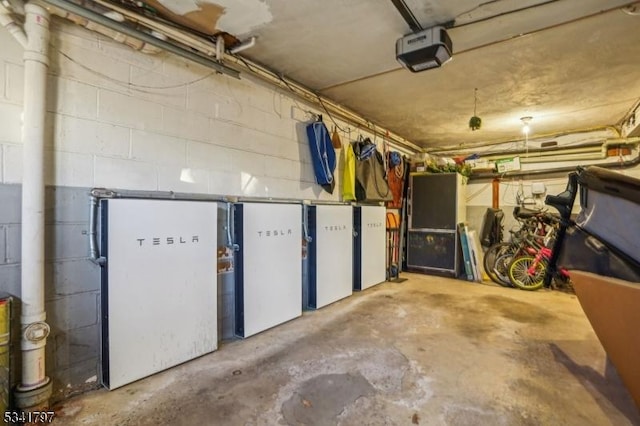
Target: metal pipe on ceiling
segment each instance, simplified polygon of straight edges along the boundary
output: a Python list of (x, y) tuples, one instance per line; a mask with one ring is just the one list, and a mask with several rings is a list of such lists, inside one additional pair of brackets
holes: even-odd
[[(500, 174), (496, 172), (478, 173), (474, 173), (469, 177), (470, 181), (474, 181), (498, 178), (508, 178), (519, 177), (523, 178), (529, 176), (549, 176), (556, 175), (560, 173), (567, 173), (576, 170), (578, 166), (566, 166), (557, 168), (542, 170), (532, 170), (508, 172)], [(611, 169), (625, 169), (640, 165), (640, 155), (637, 155), (632, 159), (620, 162), (604, 163), (597, 164), (596, 166)]]
[[(515, 144), (522, 143), (523, 140), (506, 139), (501, 141), (469, 143), (462, 145), (453, 145), (436, 148), (428, 148), (423, 151), (434, 155), (450, 155), (448, 156), (476, 153), (476, 148), (483, 148), (501, 145)], [(564, 136), (580, 134), (587, 134), (600, 131), (611, 131), (619, 138), (621, 137), (618, 129), (613, 126), (608, 125), (606, 126), (583, 129), (579, 129), (551, 134), (544, 134), (536, 136), (535, 141), (547, 139), (555, 139)], [(584, 142), (581, 146), (587, 146), (590, 142)], [(603, 138), (601, 137), (591, 139), (591, 141)], [(531, 139), (529, 142), (533, 142)], [(559, 149), (565, 149), (561, 147)]]
[(66, 0), (43, 0), (47, 3), (54, 6), (114, 30), (145, 42), (151, 45), (175, 54), (179, 56), (215, 70), (235, 78), (239, 78), (239, 72), (222, 64), (181, 47), (159, 39), (153, 36), (120, 23), (93, 11)]

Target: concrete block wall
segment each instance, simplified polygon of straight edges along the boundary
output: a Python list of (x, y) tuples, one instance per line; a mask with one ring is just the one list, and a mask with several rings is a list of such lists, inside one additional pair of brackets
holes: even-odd
[[(47, 102), (45, 181), (48, 186), (46, 205), (46, 309), (52, 333), (47, 346), (47, 371), (54, 380), (54, 400), (99, 385), (99, 311), (100, 285), (99, 268), (88, 260), (88, 192), (91, 187), (105, 187), (114, 189), (307, 199), (339, 200), (339, 189), (329, 194), (316, 185), (304, 125), (320, 110), (258, 80), (244, 75), (241, 81), (224, 76), (169, 54), (144, 55), (53, 16)], [(0, 29), (0, 206), (0, 289), (20, 297), (20, 186), (22, 179), (21, 119), (24, 87), (22, 49), (5, 30)], [(219, 276), (221, 336), (228, 337), (232, 329), (233, 274), (226, 273)], [(338, 120), (339, 127), (352, 130), (352, 140), (360, 134), (381, 144), (381, 137)], [(333, 124), (325, 112), (325, 121), (331, 129)], [(349, 134), (342, 133), (343, 144), (349, 140)], [(338, 172), (336, 189), (341, 184)]]
[[(47, 362), (47, 374), (58, 384), (55, 397), (61, 397), (68, 391), (75, 391), (96, 387), (98, 373), (99, 334), (98, 311), (100, 292), (100, 268), (87, 258), (86, 241), (88, 227), (89, 209), (88, 198), (89, 188), (59, 187), (48, 186), (45, 195), (45, 229), (46, 241), (45, 288), (45, 306), (47, 313), (47, 320), (51, 327), (51, 332), (46, 349)], [(20, 345), (19, 332), (20, 271), (21, 251), (20, 231), (21, 211), (20, 204), (21, 186), (14, 184), (0, 185), (0, 276), (0, 289), (15, 296), (12, 346), (13, 380), (20, 379), (17, 375), (20, 364), (19, 349)], [(74, 384), (72, 389), (63, 389), (63, 384)]]

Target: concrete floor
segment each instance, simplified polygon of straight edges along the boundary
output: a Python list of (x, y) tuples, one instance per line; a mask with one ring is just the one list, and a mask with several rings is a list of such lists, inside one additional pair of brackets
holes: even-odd
[(102, 389), (69, 400), (57, 408), (56, 424), (83, 425), (397, 425), (557, 425), (617, 425), (640, 424), (640, 414), (605, 355), (575, 296), (557, 291), (528, 292), (423, 275), (402, 274), (410, 280), (400, 284), (385, 283), (248, 339), (223, 344), (217, 352), (111, 392)]

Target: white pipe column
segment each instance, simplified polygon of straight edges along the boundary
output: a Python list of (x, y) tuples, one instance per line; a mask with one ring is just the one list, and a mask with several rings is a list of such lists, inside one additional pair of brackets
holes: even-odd
[(44, 174), (44, 151), (47, 80), (49, 39), (49, 12), (37, 3), (29, 3), (25, 6), (26, 18), (24, 29), (28, 39), (24, 54), (24, 73), (23, 154), (22, 205), (22, 254), (21, 289), (22, 311), (21, 320), (22, 378), (16, 394), (16, 404), (23, 409), (47, 405), (51, 390), (50, 380), (45, 373), (45, 346), (50, 327), (45, 323), (46, 315), (44, 305), (44, 204), (45, 197)]

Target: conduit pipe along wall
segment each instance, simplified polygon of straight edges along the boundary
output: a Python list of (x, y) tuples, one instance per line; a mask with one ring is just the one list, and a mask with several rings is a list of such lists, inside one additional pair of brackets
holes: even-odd
[[(53, 6), (47, 7), (51, 14), (67, 19), (74, 23), (87, 29), (98, 33), (108, 37), (119, 43), (124, 44), (133, 49), (148, 54), (156, 54), (162, 51), (160, 48), (153, 46), (148, 43), (139, 40), (98, 24), (76, 15), (75, 15)], [(122, 22), (124, 18), (113, 13), (109, 15), (108, 13), (103, 15), (117, 22)]]
[(45, 350), (46, 340), (49, 334), (49, 327), (46, 322), (44, 280), (44, 206), (45, 198), (44, 175), (44, 151), (47, 80), (49, 37), (49, 14), (45, 8), (36, 3), (28, 3), (25, 7), (26, 17), (24, 28), (26, 35), (26, 43), (24, 51), (24, 102), (22, 140), (23, 148), (22, 207), (21, 243), (22, 247), (21, 284), (21, 329), (22, 375), (15, 396), (16, 405), (20, 408), (29, 410), (47, 406), (51, 391), (51, 381), (45, 374)]

